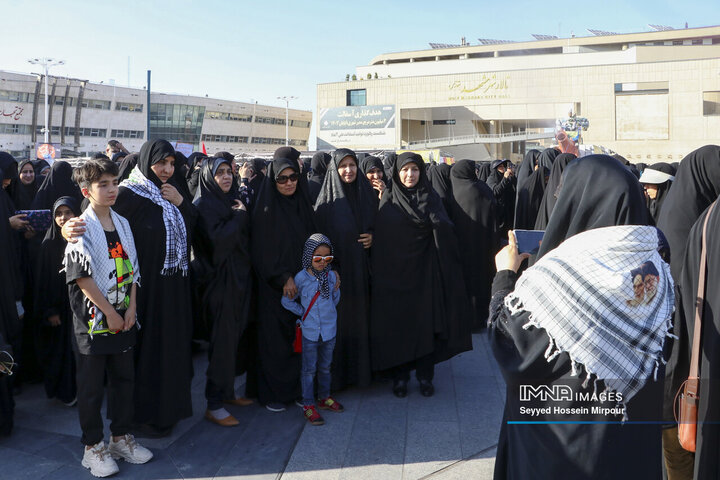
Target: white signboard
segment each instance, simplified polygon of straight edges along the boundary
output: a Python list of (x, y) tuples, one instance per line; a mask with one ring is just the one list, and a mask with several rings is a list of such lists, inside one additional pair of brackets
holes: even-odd
[(396, 135), (395, 130), (395, 107), (391, 105), (377, 105), (375, 106), (352, 106), (321, 109), (319, 113), (317, 142), (319, 150), (325, 150), (345, 147), (355, 149), (372, 149), (395, 148)]

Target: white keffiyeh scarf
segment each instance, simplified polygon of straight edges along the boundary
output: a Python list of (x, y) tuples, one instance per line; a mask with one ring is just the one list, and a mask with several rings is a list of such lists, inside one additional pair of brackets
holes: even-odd
[(180, 270), (183, 275), (187, 275), (188, 269), (187, 238), (187, 233), (184, 220), (181, 213), (177, 207), (163, 198), (160, 190), (155, 184), (145, 177), (138, 167), (134, 167), (128, 178), (119, 185), (128, 188), (135, 193), (152, 201), (162, 207), (164, 224), (166, 233), (165, 238), (165, 257), (161, 275), (172, 275)]
[(544, 256), (520, 277), (513, 292), (505, 298), (505, 305), (512, 315), (525, 311), (530, 312), (530, 320), (523, 328), (537, 327), (545, 329), (551, 341), (545, 355), (549, 362), (562, 352), (567, 352), (572, 362), (572, 375), (578, 375), (578, 364), (582, 364), (587, 374), (584, 387), (593, 375), (604, 382), (607, 388), (622, 394), (623, 404), (631, 399), (651, 377), (657, 378), (658, 365), (665, 362), (662, 357), (663, 344), (670, 328), (674, 304), (673, 282), (668, 264), (663, 261), (658, 252), (658, 231), (652, 226), (615, 226), (586, 231), (570, 238)]
[[(86, 224), (86, 230), (82, 237), (78, 238), (76, 243), (67, 243), (63, 265), (66, 268), (69, 261), (81, 264), (92, 277), (104, 296), (116, 286), (117, 279), (115, 274), (116, 268), (115, 259), (109, 257), (107, 237), (101, 223), (92, 207), (88, 207), (80, 217)], [(140, 273), (134, 241), (131, 229), (126, 219), (115, 212), (111, 208), (110, 213), (124, 251), (132, 263), (132, 272), (129, 272), (133, 283), (140, 284)], [(94, 321), (89, 330), (90, 335), (105, 329), (102, 311), (86, 298), (86, 304)]]

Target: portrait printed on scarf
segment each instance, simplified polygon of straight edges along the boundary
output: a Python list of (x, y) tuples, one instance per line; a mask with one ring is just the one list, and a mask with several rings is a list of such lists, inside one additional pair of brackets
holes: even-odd
[(649, 261), (644, 263), (641, 267), (642, 274), (645, 293), (645, 300), (644, 304), (650, 304), (655, 297), (657, 292), (657, 288), (659, 281), (659, 272), (652, 262)]
[(633, 269), (630, 273), (630, 277), (632, 284), (633, 298), (626, 301), (627, 305), (633, 307), (650, 304), (655, 297), (657, 292), (657, 287), (659, 280), (659, 272), (653, 263), (649, 261), (642, 264), (639, 268)]
[(629, 273), (632, 281), (633, 298), (626, 301), (627, 305), (632, 307), (636, 307), (644, 303), (645, 297), (645, 290), (643, 276), (641, 267), (633, 270)]

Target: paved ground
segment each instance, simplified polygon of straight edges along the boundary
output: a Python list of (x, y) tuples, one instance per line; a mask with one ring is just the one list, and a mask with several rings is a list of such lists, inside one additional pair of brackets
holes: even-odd
[[(202, 354), (195, 357), (196, 376), (193, 385), (194, 416), (181, 422), (170, 437), (157, 440), (140, 440), (156, 454), (149, 464), (138, 466), (120, 462), (120, 473), (113, 478), (134, 479), (313, 479), (491, 479), (504, 399), (504, 386), (483, 333), (473, 337), (474, 349), (436, 367), (436, 395), (431, 398), (421, 397), (416, 380), (411, 381), (408, 398), (396, 399), (391, 392), (391, 383), (377, 383), (366, 389), (350, 389), (336, 395), (347, 410), (342, 414), (325, 413), (326, 425), (319, 427), (308, 425), (296, 405), (281, 413), (272, 413), (258, 406), (228, 408), (240, 421), (239, 427), (223, 429), (203, 419), (204, 407), (203, 389), (206, 360)], [(80, 466), (82, 451), (76, 410), (46, 399), (41, 385), (31, 385), (16, 398), (16, 427), (11, 437), (0, 440), (0, 479), (91, 479), (89, 472)]]

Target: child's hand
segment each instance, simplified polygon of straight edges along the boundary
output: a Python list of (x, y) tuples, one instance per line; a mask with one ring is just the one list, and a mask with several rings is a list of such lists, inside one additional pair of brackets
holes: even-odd
[(136, 310), (133, 308), (129, 308), (124, 315), (124, 326), (123, 331), (129, 331), (133, 327), (136, 321)]
[(118, 311), (114, 311), (109, 315), (107, 315), (107, 322), (109, 330), (116, 333), (124, 329), (124, 319), (116, 312)]

